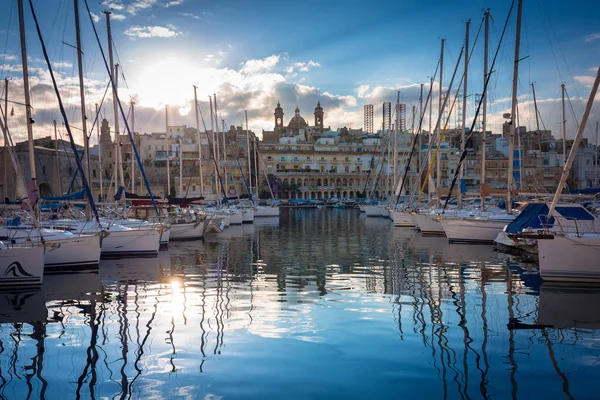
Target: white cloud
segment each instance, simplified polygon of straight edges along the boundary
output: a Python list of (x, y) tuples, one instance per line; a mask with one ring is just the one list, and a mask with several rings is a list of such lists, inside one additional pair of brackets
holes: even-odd
[(184, 17), (187, 17), (192, 18), (198, 20), (200, 20), (201, 19), (199, 15), (193, 13), (187, 12), (182, 13), (178, 14)]
[(590, 89), (592, 88), (595, 78), (595, 76), (587, 76), (577, 75), (579, 76), (574, 76), (574, 80)]
[(73, 66), (71, 63), (67, 62), (53, 62), (52, 64), (54, 68), (60, 69), (60, 68), (64, 69), (68, 68), (72, 68)]
[(370, 87), (369, 85), (362, 85), (355, 89), (356, 94), (357, 93), (358, 98), (364, 98)]
[(100, 4), (103, 6), (111, 10), (115, 10), (120, 11), (124, 9), (125, 8), (120, 2), (120, 0), (115, 0), (117, 1), (106, 1)]
[(183, 0), (170, 0), (172, 1), (168, 1), (165, 5), (165, 9), (166, 8), (179, 5), (183, 3), (185, 1)]
[[(107, 0), (101, 3), (101, 5), (111, 10), (121, 11), (132, 16), (137, 15), (139, 11), (150, 9), (156, 6), (167, 8), (180, 5), (185, 1), (183, 0), (169, 0), (165, 2), (157, 0), (134, 0), (127, 3), (123, 0)], [(120, 19), (125, 19), (125, 15), (120, 15)]]
[(262, 59), (254, 59), (248, 60), (240, 65), (243, 67), (240, 70), (241, 73), (249, 75), (258, 73), (271, 71), (278, 63), (282, 55), (272, 55)]
[(317, 62), (315, 62), (311, 60), (307, 63), (303, 62), (298, 62), (294, 63), (294, 67), (298, 69), (299, 71), (303, 72), (307, 72), (312, 68), (322, 66)]
[(223, 60), (227, 54), (227, 53), (219, 49), (216, 53), (212, 54), (207, 54), (204, 58), (206, 62), (216, 65), (219, 65)]
[(585, 42), (591, 42), (600, 39), (600, 33), (591, 33), (593, 34), (586, 35), (585, 38)]
[(128, 36), (140, 38), (150, 38), (154, 37), (171, 38), (179, 36), (181, 33), (177, 31), (174, 27), (170, 26), (165, 27), (159, 26), (148, 26), (144, 27), (136, 26), (132, 26), (124, 32)]

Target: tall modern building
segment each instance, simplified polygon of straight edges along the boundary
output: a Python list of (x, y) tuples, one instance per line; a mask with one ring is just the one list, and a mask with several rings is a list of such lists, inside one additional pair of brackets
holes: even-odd
[(371, 104), (366, 104), (368, 105), (364, 105), (364, 130), (367, 132), (372, 133), (373, 131), (373, 105)]
[(383, 130), (390, 130), (391, 128), (391, 102), (384, 102), (383, 105)]
[(395, 111), (396, 115), (395, 124), (396, 129), (400, 132), (404, 132), (406, 129), (406, 104), (401, 103), (397, 103), (395, 106)]

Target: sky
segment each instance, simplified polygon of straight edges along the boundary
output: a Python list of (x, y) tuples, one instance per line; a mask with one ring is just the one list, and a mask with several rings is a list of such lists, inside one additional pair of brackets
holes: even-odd
[[(465, 23), (470, 20), (469, 50), (470, 56), (467, 78), (467, 127), (472, 126), (478, 97), (483, 91), (483, 56), (484, 52), (483, 15), (486, 8), (491, 12), (489, 45), (490, 63), (498, 53), (488, 87), (488, 129), (500, 134), (505, 112), (510, 112), (516, 25), (516, 3), (508, 21), (504, 40), (500, 40), (513, 0), (438, 1), (430, 0), (305, 0), (297, 2), (256, 0), (207, 1), (203, 0), (87, 0), (91, 15), (87, 12), (85, 0), (79, 0), (86, 110), (89, 131), (95, 118), (95, 104), (101, 104), (100, 115), (113, 125), (112, 93), (106, 91), (109, 80), (100, 45), (108, 60), (106, 16), (102, 11), (110, 11), (114, 58), (119, 65), (119, 97), (128, 115), (132, 99), (135, 103), (135, 132), (165, 132), (165, 105), (169, 111), (169, 125), (196, 126), (193, 100), (195, 84), (203, 121), (199, 127), (210, 129), (208, 95), (217, 94), (219, 119), (226, 125), (245, 125), (244, 109), (248, 112), (249, 127), (260, 136), (263, 130), (273, 130), (276, 102), (283, 106), (286, 125), (297, 107), (309, 124), (314, 124), (314, 109), (318, 100), (324, 109), (324, 126), (363, 128), (363, 105), (374, 104), (374, 128), (382, 127), (382, 102), (395, 102), (400, 90), (400, 102), (407, 104), (407, 127), (418, 126), (420, 117), (412, 117), (413, 105), (418, 111), (421, 83), (426, 97), (440, 58), (440, 39), (445, 39), (443, 89), (447, 90), (465, 39)], [(600, 2), (593, 0), (562, 1), (548, 0), (524, 0), (518, 86), (518, 124), (536, 130), (531, 83), (535, 85), (540, 129), (550, 129), (556, 137), (561, 136), (561, 83), (565, 84), (567, 138), (573, 138), (600, 62)], [(73, 0), (31, 0), (76, 141), (81, 143), (81, 119)], [(24, 100), (17, 0), (5, 0), (0, 18), (0, 79), (9, 78), (9, 96), (9, 128), (14, 141), (26, 139)], [(28, 1), (24, 0), (25, 28), (35, 137), (53, 135), (52, 121), (57, 120), (59, 136), (67, 137)], [(596, 121), (600, 120), (600, 105), (595, 105), (584, 133), (595, 143)], [(461, 58), (449, 103), (453, 100), (465, 68)], [(438, 111), (438, 75), (433, 86), (434, 121)], [(461, 124), (456, 111), (449, 119), (449, 128)], [(430, 122), (427, 110), (422, 126), (428, 130)], [(93, 31), (94, 25), (98, 33), (100, 46)], [(5, 98), (2, 81), (0, 98)], [(90, 143), (98, 142), (94, 132)]]

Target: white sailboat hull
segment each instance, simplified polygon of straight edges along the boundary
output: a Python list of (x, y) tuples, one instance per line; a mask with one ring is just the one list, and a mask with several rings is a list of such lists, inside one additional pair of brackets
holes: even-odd
[(600, 282), (600, 262), (598, 262), (600, 254), (600, 235), (596, 234), (589, 234), (578, 237), (574, 235), (564, 236), (556, 235), (551, 239), (538, 239), (539, 265), (540, 275), (544, 280), (555, 281), (587, 281)]
[(25, 246), (5, 247), (0, 244), (0, 287), (9, 286), (34, 286), (41, 285), (43, 280), (44, 264), (44, 246), (33, 246), (35, 247)]
[(230, 224), (233, 225), (238, 225), (243, 223), (243, 215), (241, 210), (236, 210), (230, 214)]
[(493, 244), (498, 234), (510, 221), (506, 220), (484, 219), (477, 219), (458, 218), (454, 219), (442, 219), (440, 222), (450, 242), (457, 243), (482, 243)]
[(170, 235), (170, 240), (188, 240), (199, 239), (203, 237), (204, 229), (204, 221), (197, 221), (195, 222), (183, 223), (179, 223), (171, 224)]
[(378, 205), (361, 205), (360, 208), (366, 215), (368, 217), (380, 217), (383, 215), (382, 212), (382, 208)]
[(47, 249), (44, 258), (44, 263), (47, 271), (69, 269), (73, 269), (98, 265), (100, 259), (101, 241), (100, 234), (77, 234), (67, 231), (42, 228), (38, 230), (30, 227), (23, 226), (11, 228), (0, 228), (0, 236), (8, 238), (12, 243), (25, 244), (46, 245)]
[(108, 235), (102, 240), (102, 246), (101, 257), (121, 257), (152, 256), (157, 255), (160, 245), (160, 232), (155, 229), (128, 229), (122, 230), (108, 231)]
[(255, 213), (254, 209), (250, 208), (244, 208), (242, 211), (243, 216), (242, 218), (242, 222), (245, 223), (252, 223), (254, 219)]
[(279, 215), (279, 207), (262, 206), (258, 206), (255, 211), (254, 216), (255, 218), (262, 217), (278, 217)]
[(46, 271), (79, 268), (88, 266), (94, 266), (99, 264), (101, 253), (101, 236), (98, 234), (94, 235), (81, 235), (70, 238), (47, 241), (49, 245), (46, 250), (44, 261)]

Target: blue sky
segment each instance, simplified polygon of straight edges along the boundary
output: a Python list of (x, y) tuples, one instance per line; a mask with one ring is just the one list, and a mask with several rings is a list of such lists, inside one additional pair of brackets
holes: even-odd
[[(377, 0), (369, 2), (333, 0), (290, 2), (283, 1), (111, 0), (89, 2), (102, 45), (106, 52), (106, 27), (103, 10), (112, 10), (111, 23), (116, 54), (125, 76), (120, 78), (121, 101), (136, 100), (136, 130), (143, 132), (164, 131), (165, 103), (170, 107), (169, 123), (196, 126), (192, 107), (193, 85), (197, 85), (203, 115), (208, 115), (207, 95), (217, 93), (221, 118), (229, 125), (241, 125), (244, 109), (248, 110), (251, 128), (258, 133), (273, 129), (273, 109), (280, 100), (287, 120), (297, 105), (310, 123), (316, 102), (320, 101), (325, 110), (325, 124), (334, 129), (340, 126), (363, 127), (363, 104), (373, 104), (375, 108), (375, 127), (381, 124), (381, 102), (395, 101), (397, 89), (408, 109), (418, 101), (420, 83), (427, 83), (438, 63), (440, 39), (446, 38), (444, 86), (448, 84), (464, 39), (466, 20), (471, 19), (471, 46), (482, 21), (484, 9), (489, 8), (493, 18), (490, 30), (490, 60), (495, 50), (512, 1), (457, 1)], [(569, 3), (547, 0), (524, 0), (519, 89), (519, 123), (535, 129), (530, 84), (534, 81), (543, 125), (560, 135), (560, 83), (565, 83), (570, 101), (567, 118), (568, 135), (573, 137), (575, 128), (573, 113), (579, 120), (596, 70), (600, 63), (600, 27), (597, 23), (600, 10), (599, 2), (584, 0)], [(36, 11), (73, 125), (80, 126), (75, 50), (63, 43), (75, 44), (72, 0), (33, 0)], [(50, 135), (51, 121), (59, 116), (28, 5), (25, 0), (26, 25), (36, 136)], [(9, 0), (0, 19), (0, 78), (9, 77), (10, 99), (21, 102), (23, 98), (18, 33), (17, 0)], [(489, 89), (489, 118), (493, 132), (500, 132), (501, 115), (509, 109), (515, 30), (515, 7)], [(80, 0), (88, 119), (93, 119), (94, 103), (101, 101), (108, 80), (91, 27), (84, 0)], [(468, 85), (468, 118), (474, 113), (475, 93), (482, 92), (483, 38), (482, 32), (470, 62)], [(15, 115), (9, 124), (16, 139), (24, 136), (22, 106), (15, 105)], [(587, 131), (592, 137), (596, 120), (600, 119), (599, 106), (595, 106)], [(101, 111), (112, 123), (112, 109), (107, 102)]]

